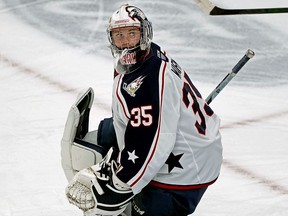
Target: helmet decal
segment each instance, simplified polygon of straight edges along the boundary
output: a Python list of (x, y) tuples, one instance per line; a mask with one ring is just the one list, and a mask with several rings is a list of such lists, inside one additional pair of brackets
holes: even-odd
[(127, 12), (129, 17), (134, 20), (135, 20), (135, 17), (138, 21), (142, 22), (140, 21), (145, 20), (146, 17), (145, 16), (143, 12), (138, 8), (131, 6), (127, 6), (126, 9)]

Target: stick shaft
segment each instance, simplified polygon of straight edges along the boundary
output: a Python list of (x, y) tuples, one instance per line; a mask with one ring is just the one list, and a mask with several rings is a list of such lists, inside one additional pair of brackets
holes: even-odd
[(233, 68), (231, 72), (226, 75), (223, 79), (217, 86), (210, 94), (205, 100), (207, 104), (210, 104), (214, 99), (223, 89), (236, 75), (241, 69), (255, 54), (252, 50), (248, 49), (245, 54), (240, 60)]

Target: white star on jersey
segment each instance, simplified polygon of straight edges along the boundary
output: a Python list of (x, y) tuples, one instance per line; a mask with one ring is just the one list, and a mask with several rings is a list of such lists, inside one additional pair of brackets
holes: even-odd
[(130, 160), (135, 164), (135, 160), (140, 157), (136, 156), (138, 155), (135, 155), (135, 150), (132, 152), (130, 152), (128, 151), (129, 158), (127, 159)]

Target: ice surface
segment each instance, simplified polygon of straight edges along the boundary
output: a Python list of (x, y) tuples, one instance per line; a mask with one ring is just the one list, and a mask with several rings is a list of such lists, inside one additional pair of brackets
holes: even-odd
[[(102, 118), (110, 116), (111, 92), (113, 72), (113, 65), (105, 34), (105, 27), (108, 17), (122, 1), (63, 1), (2, 0), (0, 4), (0, 118), (1, 126), (0, 135), (1, 141), (0, 150), (0, 216), (60, 216), (82, 215), (79, 210), (67, 202), (64, 192), (67, 183), (61, 167), (60, 154), (60, 142), (68, 111), (81, 89), (91, 86), (95, 92), (95, 100), (91, 116), (91, 129), (94, 129)], [(257, 55), (252, 59), (210, 105), (222, 120), (222, 133), (224, 149), (224, 162), (221, 174), (217, 182), (209, 188), (194, 215), (202, 216), (211, 215), (219, 216), (236, 215), (286, 216), (288, 212), (288, 75), (287, 51), (288, 31), (286, 25), (288, 14), (232, 17), (209, 17), (201, 12), (191, 0), (171, 1), (142, 1), (137, 4), (142, 8), (153, 23), (155, 34), (154, 40), (165, 48), (189, 73), (205, 98), (244, 54), (247, 48), (252, 48)]]

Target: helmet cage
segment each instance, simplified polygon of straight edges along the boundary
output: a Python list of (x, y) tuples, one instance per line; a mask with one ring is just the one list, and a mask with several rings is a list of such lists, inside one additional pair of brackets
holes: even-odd
[[(146, 50), (150, 48), (151, 41), (153, 37), (152, 25), (150, 21), (148, 21), (148, 20), (142, 11), (138, 8), (133, 6), (129, 6), (125, 5), (125, 9), (124, 9), (127, 14), (123, 15), (128, 17), (133, 20), (131, 21), (133, 22), (118, 22), (120, 23), (116, 22), (120, 20), (111, 20), (113, 19), (111, 16), (109, 25), (107, 29), (108, 41), (109, 39), (110, 46), (113, 56), (117, 53), (121, 52), (124, 50), (122, 49), (117, 47), (114, 42), (112, 38), (112, 30), (117, 28), (130, 27), (139, 27), (141, 35), (140, 36), (140, 40), (139, 44), (132, 48), (128, 49), (128, 51), (137, 49), (137, 48), (141, 50)], [(119, 13), (123, 12), (123, 11), (122, 7), (119, 11)]]

